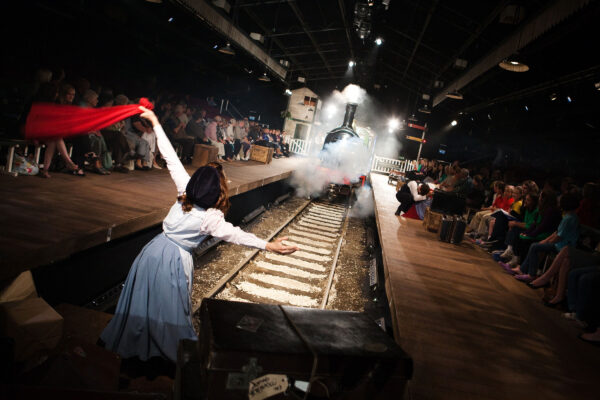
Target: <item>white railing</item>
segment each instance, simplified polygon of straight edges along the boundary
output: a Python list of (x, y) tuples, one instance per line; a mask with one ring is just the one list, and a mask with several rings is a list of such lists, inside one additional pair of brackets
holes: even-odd
[(309, 142), (305, 140), (299, 139), (295, 139), (295, 138), (290, 140), (290, 152), (296, 154), (302, 155), (306, 155), (308, 152), (308, 148)]
[(393, 170), (404, 172), (415, 170), (412, 160), (401, 160), (375, 156), (371, 167), (371, 171), (373, 172), (388, 173)]

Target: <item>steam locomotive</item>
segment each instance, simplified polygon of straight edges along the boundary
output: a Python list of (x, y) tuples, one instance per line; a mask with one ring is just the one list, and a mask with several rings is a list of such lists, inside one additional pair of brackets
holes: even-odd
[(365, 185), (366, 175), (350, 176), (340, 166), (340, 158), (351, 156), (346, 154), (336, 154), (334, 158), (328, 150), (333, 143), (340, 142), (356, 141), (357, 142), (361, 140), (357, 133), (353, 130), (352, 125), (358, 104), (354, 103), (347, 103), (344, 118), (342, 125), (330, 131), (326, 136), (321, 153), (321, 167), (330, 178), (327, 190), (327, 194), (330, 199), (340, 195), (347, 196), (351, 194), (353, 189)]

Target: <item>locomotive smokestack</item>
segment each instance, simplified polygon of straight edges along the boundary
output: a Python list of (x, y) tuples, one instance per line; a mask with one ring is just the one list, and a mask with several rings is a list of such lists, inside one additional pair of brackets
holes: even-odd
[(345, 127), (352, 129), (352, 125), (357, 107), (357, 103), (347, 103), (346, 105), (346, 109), (344, 119), (342, 126)]

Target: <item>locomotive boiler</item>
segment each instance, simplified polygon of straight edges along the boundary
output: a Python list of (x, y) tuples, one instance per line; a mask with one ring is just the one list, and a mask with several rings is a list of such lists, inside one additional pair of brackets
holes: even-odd
[(352, 125), (358, 104), (354, 103), (347, 103), (344, 118), (342, 125), (332, 130), (326, 135), (321, 153), (321, 167), (329, 178), (329, 183), (327, 189), (327, 194), (331, 198), (341, 195), (346, 196), (350, 194), (354, 188), (364, 185), (365, 180), (365, 176), (360, 165), (356, 165), (359, 158), (356, 153), (362, 153), (367, 151), (361, 139), (353, 129)]

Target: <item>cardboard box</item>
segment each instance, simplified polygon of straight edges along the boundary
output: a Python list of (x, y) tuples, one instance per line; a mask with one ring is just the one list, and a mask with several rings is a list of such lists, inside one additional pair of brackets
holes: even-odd
[(217, 160), (218, 149), (214, 146), (201, 144), (196, 144), (194, 147), (194, 151), (193, 155), (192, 164), (195, 167), (199, 167), (204, 166), (211, 162), (216, 162)]
[(0, 334), (14, 339), (15, 343), (15, 359), (18, 361), (24, 361), (35, 355), (48, 350), (54, 349), (61, 340), (63, 331), (63, 318), (41, 298), (30, 298), (18, 301), (0, 304)]
[(430, 208), (427, 208), (425, 214), (423, 221), (423, 224), (426, 230), (436, 233), (438, 233), (441, 226), (442, 218), (442, 214), (437, 212), (431, 211)]
[(11, 281), (5, 282), (4, 286), (0, 288), (0, 303), (11, 302), (38, 297), (34, 282), (32, 276), (31, 271), (28, 270), (23, 272)]
[(271, 162), (273, 155), (274, 149), (270, 147), (266, 147), (262, 146), (252, 145), (251, 150), (250, 159), (253, 160), (268, 164)]

